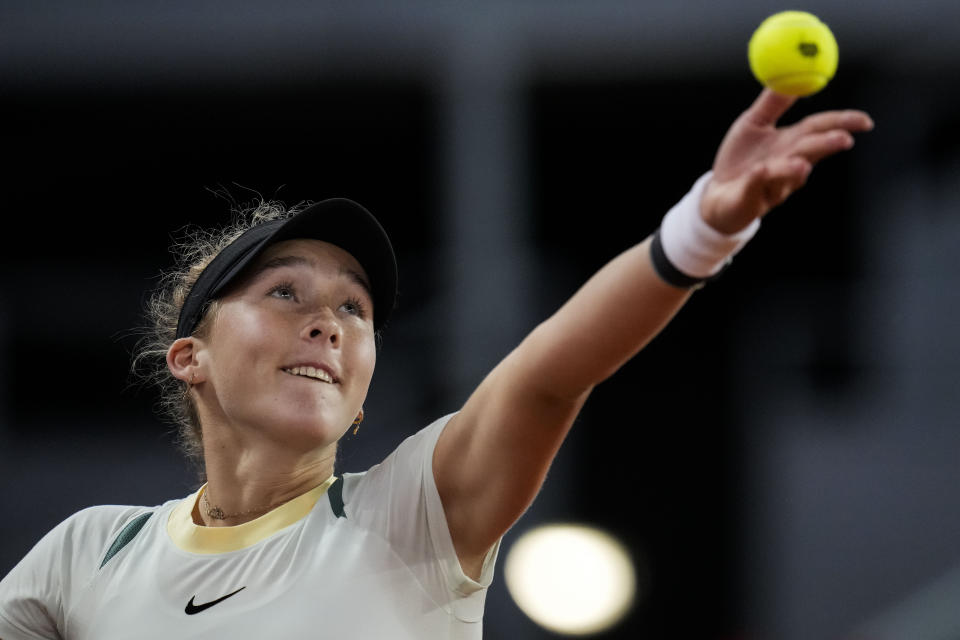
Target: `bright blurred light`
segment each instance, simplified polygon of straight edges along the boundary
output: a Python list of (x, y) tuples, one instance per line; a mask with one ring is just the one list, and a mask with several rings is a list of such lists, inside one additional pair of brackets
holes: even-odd
[(505, 565), (505, 579), (510, 593), (519, 607), (533, 620), (544, 627), (560, 634), (579, 635), (597, 633), (615, 625), (629, 610), (636, 596), (637, 580), (633, 563), (625, 546), (608, 534), (591, 527), (576, 525), (549, 525), (530, 530), (519, 537), (508, 553)]

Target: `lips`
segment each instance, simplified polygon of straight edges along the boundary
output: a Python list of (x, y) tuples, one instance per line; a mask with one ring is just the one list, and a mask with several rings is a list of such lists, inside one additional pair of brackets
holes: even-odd
[(291, 375), (306, 377), (326, 383), (331, 384), (335, 384), (339, 383), (339, 379), (334, 376), (327, 368), (322, 365), (318, 366), (314, 365), (298, 365), (296, 366), (283, 368), (282, 371)]

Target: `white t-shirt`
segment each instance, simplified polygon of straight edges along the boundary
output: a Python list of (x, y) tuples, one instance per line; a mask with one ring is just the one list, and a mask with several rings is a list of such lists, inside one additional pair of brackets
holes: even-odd
[(328, 479), (324, 484), (253, 521), (234, 527), (205, 528), (194, 524), (190, 513), (202, 492), (155, 507), (93, 506), (74, 515), (49, 532), (0, 584), (0, 637), (4, 640), (32, 639), (107, 640), (229, 637), (240, 640), (269, 638), (406, 639), (480, 639), (483, 608), (499, 545), (487, 554), (479, 582), (464, 575), (456, 556), (432, 472), (432, 451), (449, 415), (405, 440), (386, 460), (363, 473)]

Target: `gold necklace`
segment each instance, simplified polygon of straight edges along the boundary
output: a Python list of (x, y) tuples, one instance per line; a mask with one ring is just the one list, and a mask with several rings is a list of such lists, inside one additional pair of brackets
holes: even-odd
[(205, 514), (210, 517), (217, 520), (223, 520), (230, 519), (257, 513), (264, 513), (286, 502), (286, 500), (279, 501), (265, 507), (258, 508), (231, 514), (225, 514), (223, 510), (218, 506), (212, 506), (208, 497), (208, 491), (205, 489), (201, 498), (204, 505)]

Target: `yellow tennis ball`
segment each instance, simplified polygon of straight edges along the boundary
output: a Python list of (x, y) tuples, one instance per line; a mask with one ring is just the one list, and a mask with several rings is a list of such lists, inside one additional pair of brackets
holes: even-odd
[(800, 96), (810, 95), (824, 88), (834, 75), (838, 64), (838, 45), (830, 29), (814, 15), (803, 11), (785, 11), (773, 15), (764, 20), (752, 35), (748, 47), (748, 58), (752, 72), (762, 84), (781, 94)]

